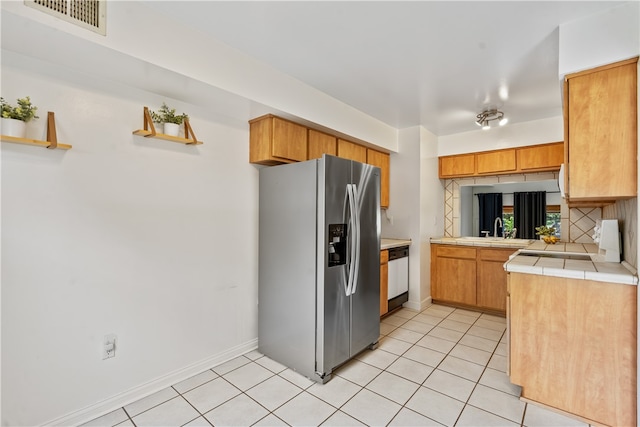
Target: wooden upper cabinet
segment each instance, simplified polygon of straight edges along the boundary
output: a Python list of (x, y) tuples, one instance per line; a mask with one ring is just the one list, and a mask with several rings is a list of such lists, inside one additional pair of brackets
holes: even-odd
[(370, 149), (367, 149), (367, 163), (371, 165), (379, 167), (381, 170), (380, 185), (380, 206), (384, 208), (389, 207), (390, 181), (389, 177), (390, 171), (390, 156), (389, 154)]
[(250, 163), (255, 163), (267, 165), (273, 165), (307, 160), (307, 129), (306, 127), (272, 115), (266, 115), (250, 121)]
[(637, 58), (629, 60), (620, 62), (573, 74), (567, 75), (565, 81), (565, 130), (567, 138), (567, 152), (568, 186), (566, 190), (570, 202), (614, 200), (637, 197)]
[(338, 148), (337, 153), (338, 157), (357, 161), (363, 163), (367, 163), (367, 150), (365, 147), (349, 141), (341, 139), (338, 139)]
[(515, 149), (504, 149), (506, 150), (501, 150), (477, 154), (477, 174), (487, 174), (501, 172), (516, 171), (516, 153)]
[(439, 157), (439, 177), (443, 179), (448, 178), (506, 174), (548, 171), (556, 171), (560, 169), (560, 165), (564, 162), (564, 142), (560, 142), (489, 151)]
[(523, 171), (534, 170), (540, 171), (541, 170), (547, 168), (551, 170), (558, 170), (560, 166), (564, 161), (564, 142), (559, 142), (550, 144), (540, 145), (529, 147), (522, 147), (517, 149), (518, 160), (518, 168)]
[(439, 177), (443, 178), (474, 175), (475, 171), (475, 154), (461, 154), (463, 155), (445, 156), (439, 158)]
[(335, 156), (337, 155), (337, 138), (334, 136), (312, 129), (308, 129), (308, 160), (312, 159), (321, 158), (323, 154), (327, 154)]

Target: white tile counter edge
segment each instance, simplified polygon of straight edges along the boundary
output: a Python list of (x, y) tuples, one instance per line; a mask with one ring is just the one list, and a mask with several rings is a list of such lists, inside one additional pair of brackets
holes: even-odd
[(439, 237), (437, 238), (431, 238), (429, 243), (467, 246), (487, 247), (506, 248), (512, 248), (515, 250), (528, 247), (534, 241), (525, 239), (496, 239), (489, 238), (485, 240), (484, 238), (475, 238), (471, 239), (469, 238), (447, 237)]
[(504, 269), (508, 272), (513, 272), (557, 277), (589, 280), (603, 282), (633, 285), (638, 285), (638, 281), (637, 270), (626, 262), (616, 263), (581, 261), (584, 266), (581, 270), (578, 263), (572, 263), (570, 267), (565, 264), (570, 260), (564, 260), (564, 266), (561, 268), (548, 266), (538, 265), (545, 258), (526, 256), (519, 256), (520, 250), (510, 257), (509, 261), (504, 264)]
[(409, 246), (411, 245), (412, 241), (411, 239), (403, 239), (385, 238), (381, 238), (381, 250), (384, 250), (398, 247)]

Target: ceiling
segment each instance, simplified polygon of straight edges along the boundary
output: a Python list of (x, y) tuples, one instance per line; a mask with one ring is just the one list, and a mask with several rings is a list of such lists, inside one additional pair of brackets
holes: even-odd
[(476, 130), (475, 117), (487, 106), (499, 107), (513, 123), (561, 116), (561, 85), (558, 74), (559, 25), (617, 6), (625, 2), (599, 1), (506, 1), (496, 2), (426, 1), (284, 2), (159, 1), (147, 3), (153, 8), (243, 52), (395, 128), (403, 128), (421, 125), (438, 136)]

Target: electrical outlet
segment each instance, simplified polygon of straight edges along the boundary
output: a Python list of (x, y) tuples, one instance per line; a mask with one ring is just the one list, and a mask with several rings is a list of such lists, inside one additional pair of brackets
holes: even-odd
[(117, 336), (114, 334), (104, 335), (102, 350), (102, 360), (110, 358), (115, 357), (116, 346), (117, 340)]

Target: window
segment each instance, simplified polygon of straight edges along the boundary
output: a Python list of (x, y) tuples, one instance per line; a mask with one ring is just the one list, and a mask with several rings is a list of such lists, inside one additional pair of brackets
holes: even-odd
[[(555, 235), (560, 238), (561, 232), (561, 218), (560, 205), (546, 205), (546, 226), (555, 228), (556, 231)], [(513, 227), (513, 206), (503, 206), (503, 228), (505, 232), (509, 232)]]

